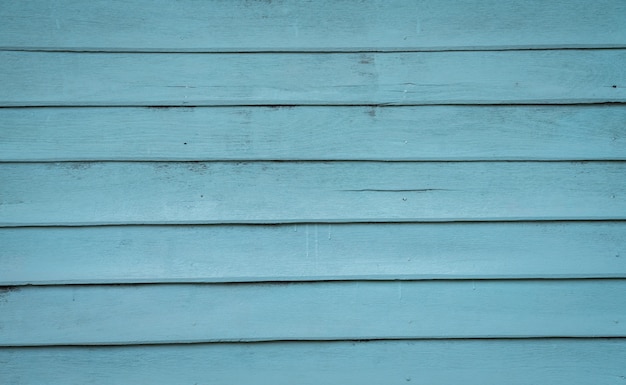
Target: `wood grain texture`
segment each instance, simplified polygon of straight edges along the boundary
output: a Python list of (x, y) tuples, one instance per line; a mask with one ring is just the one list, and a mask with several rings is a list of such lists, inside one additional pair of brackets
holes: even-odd
[(140, 0), (126, 1), (94, 0), (87, 2), (72, 0), (60, 2), (40, 1), (8, 1), (0, 3), (0, 49), (159, 51), (272, 51), (419, 50), (591, 47), (626, 47), (626, 7), (623, 2), (614, 0), (586, 1), (498, 1), (492, 0), (439, 2), (435, 0), (413, 1), (302, 1), (292, 0), (270, 1), (200, 1), (186, 0), (177, 2)]
[(596, 385), (623, 384), (626, 373), (623, 363), (626, 359), (626, 342), (622, 339), (548, 339), (544, 340), (402, 341), (341, 342), (298, 342), (115, 347), (97, 347), (12, 348), (0, 350), (0, 361), (5, 369), (0, 372), (0, 379), (3, 383), (16, 385), (61, 384), (68, 385), (126, 383), (173, 384), (248, 384), (252, 385), (333, 384), (405, 384), (409, 383), (443, 385), (457, 383), (481, 385), (529, 385), (539, 384)]
[(284, 225), (280, 226), (247, 225), (231, 226), (133, 226), (54, 228), (0, 228), (0, 285), (102, 283), (180, 282), (229, 282), (381, 279), (538, 278), (626, 277), (626, 222), (510, 223), (505, 223)]
[(4, 288), (0, 302), (0, 346), (141, 344), (162, 343), (234, 341), (440, 338), (597, 337), (626, 337), (626, 280), (590, 280), (415, 281), (399, 282), (386, 281), (249, 284), (178, 284), (95, 286), (28, 286)]
[(298, 162), (204, 163), (200, 162), (152, 163), (134, 162), (68, 163), (5, 163), (0, 166), (0, 214), (0, 226), (120, 224), (274, 223), (313, 222), (392, 222), (437, 221), (626, 219), (626, 200), (622, 199), (626, 186), (624, 162), (362, 162)]
[(245, 107), (205, 108), (58, 108), (0, 109), (0, 161), (82, 161), (105, 160), (125, 161), (210, 160), (617, 160), (626, 160), (626, 105), (589, 105), (585, 106), (490, 106), (350, 107), (301, 107), (283, 108)]
[(0, 106), (78, 106), (177, 105), (279, 105), (444, 104), (491, 104), (536, 103), (544, 104), (626, 102), (626, 50), (551, 50), (545, 51), (465, 52), (326, 54), (89, 54), (57, 52), (0, 52)]

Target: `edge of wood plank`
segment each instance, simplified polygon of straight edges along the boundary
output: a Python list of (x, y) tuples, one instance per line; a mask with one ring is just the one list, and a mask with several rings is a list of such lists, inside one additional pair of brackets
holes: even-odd
[(452, 276), (443, 274), (433, 275), (418, 274), (382, 275), (352, 275), (322, 276), (292, 276), (276, 277), (272, 276), (262, 277), (192, 278), (150, 279), (123, 278), (119, 279), (110, 279), (42, 280), (0, 281), (0, 290), (8, 290), (28, 286), (78, 286), (134, 285), (169, 284), (244, 284), (248, 283), (269, 284), (287, 284), (293, 282), (304, 283), (327, 282), (372, 282), (391, 281), (395, 282), (424, 281), (472, 281), (515, 280), (519, 281), (530, 280), (544, 280), (565, 281), (569, 280), (622, 279), (626, 278), (626, 273), (595, 273), (593, 274), (546, 274), (533, 276), (476, 274), (472, 275), (458, 275)]
[(568, 216), (564, 215), (556, 217), (543, 216), (523, 217), (483, 217), (479, 218), (473, 217), (462, 217), (396, 218), (391, 217), (369, 218), (362, 218), (356, 217), (336, 219), (320, 218), (293, 219), (251, 220), (186, 220), (168, 221), (164, 220), (156, 221), (100, 221), (80, 222), (70, 221), (61, 223), (57, 221), (53, 222), (34, 221), (26, 223), (22, 222), (0, 222), (0, 228), (54, 227), (81, 227), (104, 226), (162, 226), (201, 225), (274, 225), (310, 223), (325, 224), (365, 224), (370, 223), (374, 224), (385, 223), (463, 223), (482, 222), (487, 223), (510, 222), (544, 222), (567, 221), (626, 221), (626, 216), (622, 215), (588, 216)]
[(52, 348), (105, 348), (175, 346), (188, 346), (234, 344), (246, 344), (244, 345), (283, 343), (323, 343), (360, 342), (364, 343), (385, 342), (465, 341), (503, 341), (546, 340), (593, 340), (598, 339), (615, 340), (626, 339), (626, 334), (622, 333), (612, 334), (608, 333), (590, 334), (582, 334), (573, 336), (555, 333), (550, 335), (530, 335), (515, 334), (494, 336), (489, 334), (472, 336), (456, 335), (448, 335), (421, 337), (399, 336), (392, 336), (378, 337), (374, 336), (352, 337), (344, 337), (340, 336), (334, 337), (314, 338), (310, 337), (302, 338), (233, 338), (195, 339), (183, 340), (179, 339), (171, 340), (164, 339), (160, 340), (135, 341), (121, 340), (117, 341), (68, 343), (57, 342), (45, 343), (15, 343), (5, 344), (0, 339), (0, 351), (8, 348), (25, 349)]
[(626, 104), (626, 97), (589, 98), (585, 97), (573, 99), (564, 98), (558, 99), (513, 99), (509, 100), (495, 99), (483, 99), (474, 101), (465, 99), (452, 99), (417, 102), (386, 101), (376, 102), (369, 100), (356, 100), (352, 102), (338, 101), (330, 101), (322, 103), (318, 100), (299, 100), (295, 102), (291, 100), (263, 100), (256, 102), (242, 102), (242, 100), (222, 100), (218, 102), (198, 99), (194, 100), (176, 101), (172, 100), (162, 101), (136, 101), (118, 104), (108, 101), (83, 101), (67, 102), (31, 101), (6, 101), (0, 100), (0, 108), (68, 108), (95, 107), (130, 108), (134, 107), (145, 108), (152, 108), (235, 107), (264, 107), (268, 106), (303, 107), (312, 107), (316, 106), (325, 107), (347, 107), (368, 106), (379, 107), (394, 106), (401, 107), (440, 106), (478, 106), (482, 105), (499, 106), (525, 106), (540, 105), (549, 106)]
[(161, 47), (150, 48), (134, 47), (104, 47), (60, 46), (53, 47), (41, 46), (0, 46), (0, 51), (13, 52), (103, 53), (120, 53), (157, 54), (161, 53), (218, 54), (243, 54), (256, 53), (260, 54), (301, 53), (398, 53), (441, 52), (456, 52), (483, 51), (487, 52), (510, 51), (535, 51), (558, 50), (597, 50), (626, 49), (626, 44), (529, 44), (527, 45), (458, 45), (421, 47), (423, 46), (362, 46), (324, 47), (291, 47), (287, 46), (279, 47), (215, 47), (181, 48)]

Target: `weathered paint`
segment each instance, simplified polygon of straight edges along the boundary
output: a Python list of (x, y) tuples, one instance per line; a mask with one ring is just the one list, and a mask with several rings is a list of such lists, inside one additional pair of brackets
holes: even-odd
[(52, 384), (109, 384), (113, 383), (186, 384), (241, 384), (304, 385), (337, 384), (373, 385), (388, 384), (396, 385), (419, 384), (444, 385), (454, 384), (493, 385), (509, 384), (513, 385), (550, 384), (585, 385), (593, 384), (622, 385), (625, 377), (626, 343), (624, 339), (569, 339), (379, 341), (239, 343), (106, 347), (9, 348), (0, 350), (0, 359), (4, 370), (0, 371), (0, 380), (4, 383), (15, 383), (27, 385)]
[(346, 222), (478, 221), (495, 220), (626, 220), (626, 200), (621, 198), (626, 187), (626, 162), (589, 162), (249, 162), (185, 162), (5, 163), (0, 169), (0, 179), (12, 182), (1, 186), (0, 226), (135, 224)]
[(171, 226), (125, 226), (0, 228), (0, 285), (180, 282), (238, 282), (348, 280), (398, 280), (514, 278), (626, 278), (626, 222), (484, 222), (480, 223), (326, 224)]
[(626, 279), (587, 279), (583, 280), (491, 280), (328, 282), (275, 283), (121, 285), (22, 287), (0, 294), (0, 346), (143, 344), (215, 342), (224, 341), (385, 339), (575, 337), (622, 337), (626, 335)]
[(465, 0), (447, 1), (443, 4), (437, 0), (406, 1), (402, 0), (377, 0), (361, 2), (325, 0), (319, 1), (305, 0), (252, 1), (246, 0), (214, 1), (120, 0), (65, 0), (61, 2), (38, 1), (7, 1), (0, 3), (1, 28), (0, 49), (21, 49), (93, 51), (180, 51), (184, 52), (309, 51), (451, 50), (496, 49), (626, 47), (626, 6), (623, 1), (603, 0), (590, 1), (580, 0), (527, 0), (523, 1)]
[(596, 105), (560, 106), (439, 106), (365, 107), (315, 106), (311, 107), (137, 108), (0, 108), (0, 161), (141, 161), (310, 160), (474, 161), (479, 160), (626, 160), (626, 105)]
[(528, 103), (547, 104), (626, 102), (626, 50), (619, 49), (601, 50), (535, 50), (488, 52), (349, 53), (247, 54), (151, 54), (39, 52), (0, 52), (0, 106), (187, 106), (252, 105), (327, 105), (498, 104)]
[[(218, 1), (32, 1), (0, 3), (0, 258), (0, 382), (12, 384), (53, 383), (418, 383), (623, 384), (625, 358), (625, 192), (626, 6), (622, 1), (400, 1)], [(273, 343), (225, 341), (281, 340)]]

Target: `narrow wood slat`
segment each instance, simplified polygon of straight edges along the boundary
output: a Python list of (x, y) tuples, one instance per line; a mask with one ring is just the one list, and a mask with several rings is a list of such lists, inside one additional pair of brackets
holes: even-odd
[(75, 344), (135, 344), (230, 341), (439, 338), (604, 337), (626, 337), (626, 280), (504, 280), (500, 281), (398, 281), (334, 282), (269, 284), (186, 284), (91, 286), (27, 286), (4, 289), (0, 301), (0, 346), (70, 345)]
[(240, 107), (216, 108), (64, 108), (0, 109), (0, 161), (183, 160), (591, 160), (626, 160), (626, 105), (590, 106), (519, 106), (477, 107), (455, 106), (389, 107), (298, 107), (288, 108)]
[(277, 226), (248, 225), (232, 226), (125, 226), (80, 228), (0, 228), (0, 285), (102, 283), (179, 282), (227, 282), (389, 279), (528, 278), (626, 277), (626, 222), (516, 223), (508, 223), (287, 225)]
[(621, 198), (626, 190), (626, 163), (622, 162), (399, 162), (346, 162), (158, 163), (133, 162), (69, 163), (5, 163), (0, 166), (0, 226), (121, 224), (274, 223), (313, 222), (388, 222), (437, 221), (626, 219), (626, 200)]
[(358, 2), (354, 1), (299, 1), (295, 0), (271, 1), (160, 1), (138, 0), (126, 1), (94, 0), (88, 1), (66, 0), (61, 3), (40, 0), (36, 1), (5, 1), (0, 4), (0, 48), (59, 50), (182, 51), (235, 51), (283, 50), (290, 51), (313, 50), (333, 51), (342, 50), (420, 50), (591, 47), (626, 47), (626, 7), (623, 2), (614, 0), (584, 1), (495, 1), (491, 0), (442, 2), (431, 0), (417, 2), (403, 0)]
[(596, 384), (601, 385), (622, 384), (626, 375), (623, 363), (626, 359), (626, 342), (622, 339), (549, 339), (545, 340), (493, 340), (330, 342), (297, 342), (120, 347), (97, 347), (11, 348), (0, 350), (0, 362), (4, 363), (0, 376), (1, 382), (18, 385), (53, 384), (109, 384), (113, 383), (186, 384), (248, 384), (252, 385), (333, 384), (403, 384), (410, 383), (440, 385), (459, 383), (470, 385), (499, 385), (504, 383), (514, 385), (546, 384), (581, 385)]
[(0, 52), (0, 106), (51, 106), (74, 105), (86, 106), (139, 105), (194, 105), (351, 104), (474, 104), (547, 103), (552, 104), (610, 102), (626, 102), (626, 50), (600, 50), (552, 51), (385, 53), (333, 54), (91, 54), (36, 52)]

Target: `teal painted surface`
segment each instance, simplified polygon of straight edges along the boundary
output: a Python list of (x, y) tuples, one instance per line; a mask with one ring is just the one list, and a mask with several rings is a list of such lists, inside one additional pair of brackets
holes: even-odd
[(323, 384), (391, 384), (424, 383), (440, 385), (453, 384), (499, 385), (503, 383), (519, 385), (542, 383), (577, 385), (600, 384), (621, 385), (626, 372), (624, 365), (626, 342), (622, 339), (533, 339), (527, 340), (486, 340), (338, 342), (314, 342), (177, 345), (166, 345), (146, 347), (102, 347), (16, 348), (0, 350), (0, 359), (6, 370), (0, 373), (0, 380), (6, 383), (33, 384), (84, 384), (139, 383), (162, 384), (180, 383), (189, 384)]
[(3, 292), (0, 304), (0, 346), (143, 344), (234, 341), (295, 340), (356, 340), (367, 339), (582, 337), (623, 337), (626, 332), (626, 279), (581, 280), (483, 280), (423, 281), (323, 282), (244, 284), (197, 284), (23, 287)]
[(390, 280), (516, 278), (626, 278), (626, 222), (581, 222), (485, 223), (328, 224), (173, 226), (44, 227), (38, 228), (0, 228), (0, 264), (0, 285), (88, 283), (308, 281), (317, 280)]
[(621, 1), (606, 0), (510, 1), (481, 0), (477, 1), (457, 0), (441, 3), (436, 0), (408, 1), (402, 0), (379, 0), (363, 2), (323, 0), (234, 1), (166, 1), (134, 0), (130, 1), (94, 0), (87, 2), (76, 0), (57, 2), (39, 0), (3, 2), (0, 6), (3, 28), (0, 37), (0, 48), (60, 50), (182, 51), (196, 52), (233, 51), (344, 51), (482, 49), (592, 47), (626, 47), (626, 5)]
[(92, 225), (107, 224), (278, 223), (311, 222), (378, 222), (524, 220), (621, 220), (626, 218), (626, 201), (623, 197), (626, 186), (626, 162), (588, 162), (244, 162), (184, 162), (6, 163), (0, 170), (0, 179), (12, 182), (1, 186), (0, 226)]
[(620, 1), (369, 1), (205, 1), (36, 1), (0, 3), (0, 341), (0, 383), (179, 383), (183, 384), (414, 383), (612, 384), (624, 382), (625, 340), (626, 141), (626, 5)]
[(504, 104), (519, 103), (548, 104), (626, 102), (626, 50), (534, 50), (487, 52), (476, 51), (460, 52), (325, 54), (308, 53), (304, 54), (152, 54), (37, 52), (0, 52), (0, 106), (58, 106), (69, 105), (92, 106), (156, 106), (278, 105), (443, 104)]
[(303, 107), (281, 108), (251, 107), (201, 108), (60, 108), (0, 109), (0, 161), (75, 161), (262, 160), (450, 160), (626, 160), (626, 107), (622, 105), (602, 105), (564, 106), (431, 106), (409, 107)]

